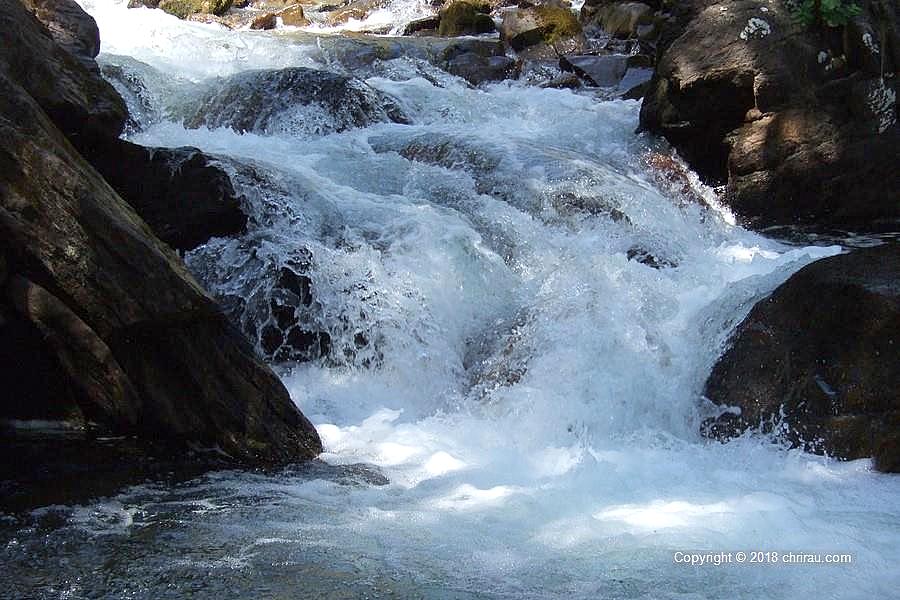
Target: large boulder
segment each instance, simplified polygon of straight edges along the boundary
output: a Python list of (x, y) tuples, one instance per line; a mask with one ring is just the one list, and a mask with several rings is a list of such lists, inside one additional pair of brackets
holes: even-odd
[[(90, 104), (91, 91), (101, 90), (99, 75), (54, 42), (47, 30), (17, 1), (0, 4), (3, 44), (0, 55), (0, 190), (0, 369), (4, 381), (17, 383), (0, 400), (0, 422), (57, 422), (71, 436), (86, 440), (95, 434), (131, 437), (179, 459), (190, 449), (207, 449), (231, 462), (267, 464), (312, 458), (322, 449), (316, 431), (292, 403), (283, 385), (191, 276), (177, 256), (79, 154), (69, 140), (90, 149), (101, 138), (114, 138), (122, 124)], [(57, 80), (39, 81), (35, 74), (57, 74)], [(139, 155), (145, 149), (121, 146)]]
[(620, 38), (626, 38), (649, 37), (655, 29), (654, 9), (642, 2), (613, 2), (593, 8), (587, 5), (582, 10), (583, 18), (588, 15), (590, 20), (596, 23), (603, 29), (613, 36)]
[(98, 141), (81, 150), (89, 161), (113, 188), (138, 214), (151, 228), (156, 236), (176, 250), (190, 250), (214, 237), (239, 235), (244, 229), (248, 218), (241, 209), (241, 198), (235, 191), (229, 176), (213, 159), (195, 148), (148, 148), (115, 138)]
[(875, 456), (877, 469), (900, 473), (900, 394), (897, 389), (900, 371), (900, 245), (890, 244), (824, 259), (803, 268), (766, 299), (758, 303), (734, 333), (730, 347), (716, 364), (706, 384), (705, 396), (717, 404), (739, 408), (705, 424), (706, 434), (726, 439), (750, 428), (779, 433), (784, 439), (808, 450), (848, 459)]
[(229, 127), (237, 131), (269, 134), (278, 133), (301, 133), (322, 135), (370, 125), (376, 122), (407, 122), (405, 117), (393, 99), (355, 78), (336, 73), (300, 67), (276, 70), (249, 71), (232, 76), (213, 89), (200, 102), (195, 112), (184, 120), (187, 127)]
[[(865, 0), (863, 14), (846, 29), (844, 37), (809, 30), (800, 25), (784, 5), (752, 0), (725, 2), (693, 0), (674, 17), (664, 38), (656, 74), (641, 109), (641, 128), (663, 134), (708, 183), (726, 183), (725, 200), (746, 223), (757, 226), (796, 224), (861, 229), (893, 229), (900, 220), (900, 204), (895, 201), (900, 172), (896, 167), (898, 132), (895, 85), (898, 62), (892, 55), (900, 39), (893, 34), (900, 19), (897, 6), (877, 0)], [(870, 28), (886, 32), (884, 36), (871, 36)], [(680, 27), (680, 35), (671, 34)]]
[[(92, 69), (85, 65), (85, 55), (78, 57), (54, 41), (50, 31), (18, 0), (0, 2), (0, 71), (19, 84), (40, 106), (60, 129), (71, 138), (97, 136), (118, 136), (123, 129), (127, 116), (127, 110), (124, 102), (111, 85), (98, 76), (96, 65)], [(70, 13), (82, 10), (72, 3), (60, 0), (59, 5), (67, 6)], [(44, 12), (44, 18), (51, 23), (49, 14)], [(77, 48), (78, 44), (73, 42), (70, 47)]]
[[(66, 141), (17, 83), (2, 75), (5, 93), (0, 100), (0, 154), (3, 162), (0, 213), (0, 250), (6, 258), (8, 275), (3, 292), (5, 310), (39, 331), (45, 342), (43, 359), (53, 358), (73, 398), (68, 410), (105, 432), (168, 440), (216, 447), (234, 459), (249, 462), (274, 462), (313, 457), (321, 448), (314, 429), (292, 403), (281, 383), (260, 361), (176, 257)], [(17, 356), (19, 364), (28, 364), (33, 358), (28, 354)], [(8, 413), (5, 400), (0, 415)]]

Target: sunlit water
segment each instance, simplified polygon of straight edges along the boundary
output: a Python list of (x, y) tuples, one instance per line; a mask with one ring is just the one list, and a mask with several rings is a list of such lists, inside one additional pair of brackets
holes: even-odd
[[(701, 398), (703, 383), (729, 332), (757, 300), (809, 261), (838, 252), (839, 247), (788, 247), (735, 226), (727, 213), (660, 185), (642, 158), (665, 147), (634, 132), (640, 105), (505, 82), (476, 90), (424, 63), (401, 59), (371, 64), (361, 75), (371, 87), (396, 99), (411, 124), (382, 123), (323, 136), (307, 125), (315, 119), (329, 132), (336, 123), (326, 110), (291, 111), (272, 131), (240, 134), (230, 129), (185, 129), (180, 122), (215, 79), (250, 69), (301, 66), (341, 70), (325, 43), (281, 33), (232, 32), (102, 0), (83, 0), (101, 26), (104, 65), (124, 65), (145, 87), (132, 140), (156, 146), (194, 145), (222, 158), (246, 197), (253, 222), (243, 239), (214, 241), (186, 256), (188, 264), (214, 294), (267, 303), (273, 270), (297, 257), (307, 260), (315, 301), (305, 318), (333, 339), (331, 358), (297, 366), (276, 365), (296, 404), (316, 423), (325, 445), (324, 463), (271, 474), (215, 473), (181, 486), (146, 485), (88, 506), (44, 508), (27, 521), (6, 520), (1, 556), (8, 595), (57, 597), (438, 598), (887, 598), (900, 589), (900, 479), (875, 473), (867, 460), (844, 463), (805, 454), (750, 436), (723, 445), (700, 438), (697, 426), (713, 410)], [(851, 565), (738, 564), (690, 567), (672, 560), (677, 552), (849, 552)], [(664, 267), (657, 269), (627, 257), (633, 248), (653, 255)]]

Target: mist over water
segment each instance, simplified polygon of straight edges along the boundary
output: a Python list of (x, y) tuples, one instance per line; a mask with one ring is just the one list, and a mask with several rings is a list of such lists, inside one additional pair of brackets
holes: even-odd
[[(840, 462), (799, 452), (750, 434), (725, 445), (700, 438), (699, 423), (714, 412), (701, 396), (704, 381), (731, 331), (756, 302), (806, 263), (841, 251), (839, 247), (790, 247), (738, 227), (697, 182), (689, 194), (659, 178), (646, 162), (650, 153), (669, 152), (660, 141), (634, 133), (640, 104), (506, 82), (476, 89), (418, 59), (379, 60), (356, 73), (340, 62), (339, 41), (293, 32), (231, 32), (108, 0), (82, 0), (102, 30), (101, 66), (120, 67), (129, 74), (133, 141), (152, 146), (196, 146), (220, 159), (245, 197), (252, 223), (240, 239), (217, 239), (188, 254), (185, 262), (213, 295), (244, 302), (236, 315), (248, 319), (271, 300), (275, 275), (282, 266), (303, 262), (314, 300), (303, 317), (310, 328), (329, 333), (330, 356), (303, 364), (273, 363), (300, 409), (316, 424), (325, 446), (322, 462), (268, 474), (223, 472), (177, 486), (145, 485), (89, 506), (43, 508), (27, 527), (4, 527), (2, 561), (9, 566), (12, 596), (38, 590), (49, 597), (199, 597), (656, 598), (887, 598), (900, 590), (898, 477), (872, 473), (869, 461)], [(228, 127), (187, 129), (182, 122), (206, 94), (239, 72), (288, 67), (325, 69), (358, 77), (374, 91), (396, 101), (408, 124), (379, 117), (369, 126), (346, 129), (322, 106), (288, 106), (261, 129), (241, 132)], [(674, 552), (850, 552), (852, 564), (687, 566), (673, 562)], [(414, 3), (393, 2), (397, 14), (414, 13)]]

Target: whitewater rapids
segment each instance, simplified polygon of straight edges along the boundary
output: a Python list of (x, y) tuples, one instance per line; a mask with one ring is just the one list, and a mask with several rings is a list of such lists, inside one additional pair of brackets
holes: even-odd
[[(299, 66), (340, 71), (347, 68), (313, 32), (233, 32), (106, 0), (80, 0), (101, 26), (102, 66), (123, 66), (142, 87), (130, 140), (153, 146), (193, 145), (233, 165), (252, 164), (263, 183), (235, 179), (253, 219), (248, 233), (239, 240), (214, 240), (185, 257), (194, 274), (216, 295), (252, 297), (257, 285), (249, 256), (275, 266), (301, 252), (311, 257), (315, 326), (330, 333), (337, 358), (296, 365), (275, 364), (295, 402), (317, 426), (325, 447), (324, 462), (273, 474), (216, 472), (181, 486), (142, 485), (90, 506), (41, 508), (36, 525), (3, 533), (8, 596), (87, 598), (245, 597), (250, 598), (889, 598), (900, 590), (900, 477), (874, 473), (868, 460), (842, 462), (806, 454), (751, 435), (723, 445), (699, 436), (699, 423), (714, 412), (701, 396), (704, 381), (731, 331), (753, 304), (805, 264), (840, 251), (839, 247), (788, 246), (740, 228), (698, 183), (693, 201), (655, 178), (645, 159), (649, 152), (668, 152), (660, 141), (634, 133), (640, 104), (506, 82), (475, 89), (421, 61), (398, 58), (349, 73), (397, 101), (409, 124), (388, 121), (320, 136), (295, 114), (274, 132), (240, 133), (232, 129), (185, 129), (180, 118), (217, 79), (252, 70)], [(756, 552), (851, 554), (850, 564), (683, 564), (674, 555)], [(331, 131), (330, 115), (311, 109), (307, 116)], [(636, 260), (634, 250), (654, 257), (660, 269)], [(371, 341), (366, 350), (352, 344), (360, 331)], [(393, 2), (410, 19), (417, 4)]]

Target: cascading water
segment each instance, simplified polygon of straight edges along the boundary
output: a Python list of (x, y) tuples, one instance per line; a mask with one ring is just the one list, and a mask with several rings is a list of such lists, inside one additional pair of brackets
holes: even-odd
[[(131, 138), (148, 146), (194, 145), (218, 157), (244, 195), (251, 226), (240, 239), (216, 239), (187, 255), (187, 264), (275, 363), (298, 406), (316, 423), (326, 447), (322, 462), (272, 474), (219, 472), (179, 486), (144, 485), (92, 506), (43, 508), (28, 527), (5, 527), (2, 555), (10, 596), (39, 592), (49, 597), (324, 597), (532, 598), (889, 597), (899, 588), (900, 479), (870, 472), (868, 460), (843, 463), (790, 450), (750, 435), (724, 445), (701, 439), (698, 424), (714, 410), (701, 399), (702, 384), (731, 330), (757, 300), (811, 260), (839, 252), (837, 247), (789, 247), (737, 227), (696, 186), (687, 192), (656, 177), (646, 158), (665, 149), (635, 130), (639, 105), (507, 82), (476, 89), (416, 58), (349, 62), (341, 40), (294, 32), (230, 32), (110, 0), (82, 0), (101, 27), (101, 65), (131, 103)], [(675, 562), (674, 552), (850, 553), (850, 565), (733, 564), (692, 566)], [(313, 361), (283, 362), (263, 331), (291, 297)], [(337, 71), (346, 90), (300, 101), (267, 70), (292, 67)], [(304, 289), (289, 298), (277, 283), (284, 268)], [(238, 85), (228, 102), (205, 102)]]

